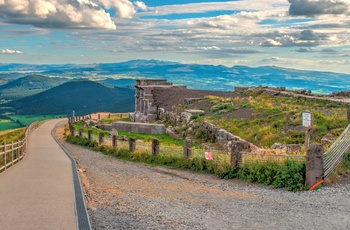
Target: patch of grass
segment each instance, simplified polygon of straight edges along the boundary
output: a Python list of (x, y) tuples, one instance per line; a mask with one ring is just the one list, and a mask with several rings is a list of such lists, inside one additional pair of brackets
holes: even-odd
[[(257, 94), (248, 94), (246, 98), (225, 98), (209, 96), (204, 99), (208, 101), (212, 104), (211, 108), (206, 110), (206, 115), (205, 120), (216, 125), (261, 147), (268, 147), (277, 142), (289, 144), (294, 144), (303, 143), (305, 139), (305, 130), (307, 129), (302, 127), (302, 111), (307, 110), (312, 112), (314, 116), (314, 125), (311, 137), (311, 142), (320, 142), (323, 136), (330, 133), (337, 137), (347, 125), (347, 118), (346, 113), (347, 109), (347, 105), (338, 104), (321, 99), (317, 100), (310, 100), (303, 98), (273, 96)], [(244, 108), (250, 108), (252, 112), (251, 116), (246, 118), (236, 118), (229, 113), (228, 106), (238, 110)]]
[(18, 123), (10, 120), (1, 120), (0, 123), (0, 131), (10, 130), (19, 128), (22, 126)]
[(104, 123), (111, 123), (119, 121), (130, 121), (129, 114), (125, 113), (122, 113), (118, 114), (111, 114), (110, 118), (108, 118), (108, 117), (101, 120)]
[(214, 155), (212, 161), (208, 161), (202, 156), (195, 155), (190, 159), (186, 159), (180, 154), (173, 152), (170, 148), (165, 154), (161, 154), (157, 156), (153, 156), (150, 152), (144, 151), (136, 151), (131, 153), (126, 149), (114, 148), (104, 145), (98, 146), (96, 141), (90, 141), (84, 137), (74, 136), (69, 136), (65, 139), (71, 143), (83, 146), (102, 153), (108, 155), (127, 161), (140, 162), (152, 165), (166, 166), (178, 169), (190, 170), (191, 171), (212, 174), (224, 179), (234, 179), (234, 178), (254, 183), (258, 183), (267, 185), (271, 185), (278, 188), (285, 188), (290, 191), (296, 191), (305, 190), (305, 164), (290, 160), (285, 161), (281, 163), (270, 161), (263, 163), (258, 161), (247, 164), (240, 168), (232, 168), (228, 159), (224, 160), (220, 155)]
[(63, 116), (55, 115), (7, 115), (8, 119), (4, 119), (0, 120), (0, 131), (2, 131), (20, 128), (20, 127), (24, 127), (28, 126), (35, 121), (42, 121), (58, 117), (62, 117)]
[(332, 182), (336, 180), (341, 177), (349, 177), (350, 175), (350, 151), (348, 151), (344, 156), (344, 158), (342, 162), (336, 169), (329, 177), (329, 180)]
[[(170, 146), (182, 146), (183, 144), (183, 140), (174, 139), (167, 134), (140, 134), (128, 132), (118, 131), (118, 136), (123, 136), (127, 138), (133, 138), (137, 140), (141, 140), (147, 143), (151, 143), (152, 139), (157, 139), (160, 141), (161, 145)], [(101, 132), (105, 132), (103, 133), (108, 134), (111, 132), (106, 130), (102, 130), (92, 129), (92, 133), (97, 136)], [(75, 130), (77, 130), (77, 132), (84, 123), (82, 122), (76, 122), (75, 124), (74, 122)], [(84, 128), (84, 132), (86, 133), (88, 132), (88, 128)]]
[(120, 136), (124, 136), (128, 138), (130, 137), (135, 139), (144, 141), (145, 142), (151, 142), (153, 138), (154, 139), (158, 139), (162, 145), (169, 146), (175, 145), (176, 146), (182, 146), (183, 144), (183, 140), (178, 140), (171, 137), (167, 134), (141, 134), (118, 131), (118, 135)]
[(25, 129), (26, 128), (22, 128), (18, 129), (5, 131), (1, 131), (0, 134), (0, 144), (4, 143), (8, 143), (15, 142), (23, 138), (24, 137)]

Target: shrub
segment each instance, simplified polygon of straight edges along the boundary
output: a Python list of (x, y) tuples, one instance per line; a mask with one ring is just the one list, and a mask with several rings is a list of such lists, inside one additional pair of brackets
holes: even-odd
[[(112, 156), (120, 159), (145, 163), (155, 165), (166, 165), (174, 168), (190, 170), (192, 171), (213, 174), (223, 179), (229, 179), (236, 178), (253, 183), (258, 183), (268, 185), (272, 185), (277, 188), (283, 187), (291, 191), (297, 191), (306, 189), (305, 184), (305, 164), (296, 162), (292, 160), (288, 160), (282, 163), (278, 163), (273, 161), (261, 162), (255, 161), (245, 165), (240, 168), (234, 168), (227, 162), (216, 159), (209, 161), (202, 157), (194, 157), (190, 159), (186, 159), (180, 155), (168, 154), (162, 154), (157, 156), (153, 156), (149, 153), (136, 151), (131, 153), (126, 149), (114, 149), (111, 147), (103, 145), (99, 146), (96, 141), (91, 141), (84, 137), (74, 136), (67, 136), (65, 141), (75, 144), (87, 147), (93, 150), (102, 152), (103, 154)], [(346, 158), (350, 168), (350, 154), (346, 154)]]

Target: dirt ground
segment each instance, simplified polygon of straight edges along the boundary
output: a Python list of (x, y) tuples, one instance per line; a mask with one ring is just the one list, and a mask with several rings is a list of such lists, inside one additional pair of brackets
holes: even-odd
[[(81, 147), (62, 142), (67, 151), (73, 156), (77, 163), (87, 202), (88, 210), (93, 229), (328, 229), (332, 227), (336, 229), (346, 229), (350, 224), (348, 216), (350, 212), (348, 197), (348, 185), (337, 184), (312, 193), (307, 192), (293, 193), (278, 189), (254, 185), (232, 180), (221, 180), (211, 175), (183, 171), (160, 167), (152, 167), (145, 165), (121, 161)], [(323, 216), (323, 223), (318, 222), (319, 216)], [(61, 128), (57, 133), (58, 137), (63, 132)]]

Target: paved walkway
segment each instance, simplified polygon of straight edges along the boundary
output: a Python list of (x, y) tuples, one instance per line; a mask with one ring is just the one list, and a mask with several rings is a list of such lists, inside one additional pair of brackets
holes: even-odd
[(0, 229), (4, 229), (9, 230), (14, 229), (18, 230), (23, 229), (28, 230), (33, 229), (37, 230), (48, 229), (52, 230), (56, 229), (63, 230), (63, 229), (72, 230), (76, 229), (76, 223), (74, 201), (74, 197), (71, 161), (52, 138), (51, 131), (60, 120), (50, 120), (42, 125), (31, 134), (28, 149), (28, 154), (19, 163), (0, 174)]

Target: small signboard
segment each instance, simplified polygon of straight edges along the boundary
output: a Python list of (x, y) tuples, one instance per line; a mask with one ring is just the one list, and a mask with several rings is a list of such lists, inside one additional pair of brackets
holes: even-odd
[(313, 124), (313, 117), (311, 112), (309, 111), (303, 111), (302, 114), (302, 124), (303, 126), (308, 128), (311, 129)]

